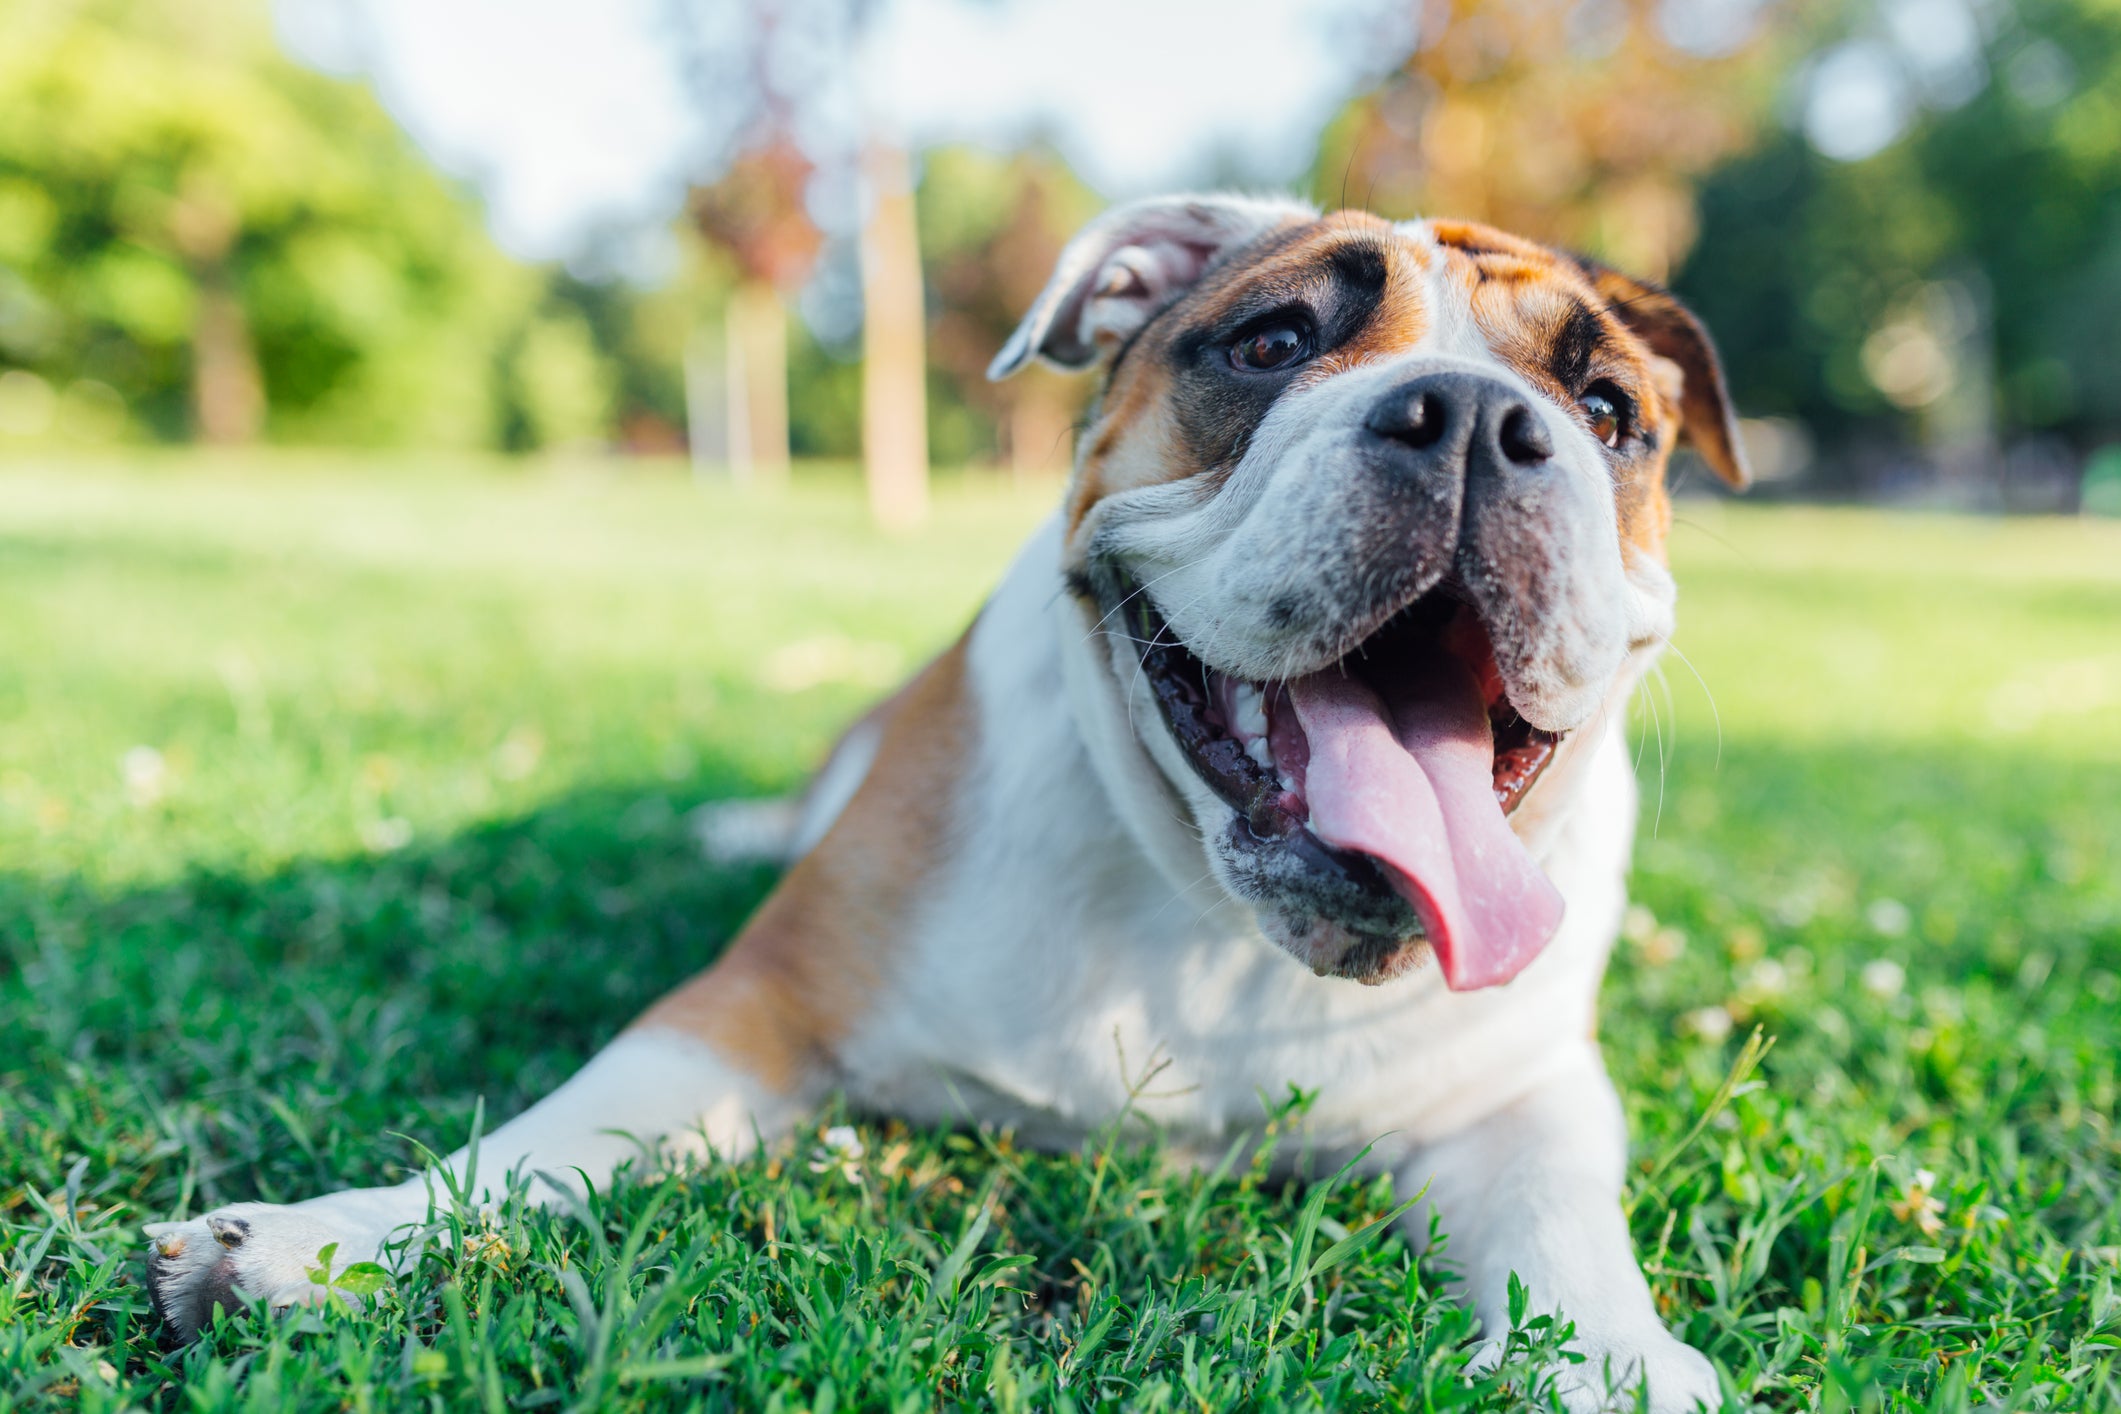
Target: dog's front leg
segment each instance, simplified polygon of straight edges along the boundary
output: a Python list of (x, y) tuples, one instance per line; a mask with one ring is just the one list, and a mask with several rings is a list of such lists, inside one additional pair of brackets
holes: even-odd
[[(616, 1166), (655, 1143), (680, 1154), (736, 1155), (787, 1130), (808, 1104), (838, 1081), (838, 1047), (886, 991), (886, 963), (914, 933), (923, 880), (936, 866), (954, 783), (967, 769), (972, 704), (965, 683), (965, 640), (959, 640), (894, 700), (872, 765), (819, 847), (798, 861), (717, 963), (661, 1000), (568, 1083), (478, 1145), (473, 1202), (489, 1202), (504, 1192), (511, 1172), (531, 1177), (531, 1197), (549, 1204), (582, 1178), (601, 1187)], [(321, 1249), (335, 1243), (334, 1266), (375, 1259), (392, 1233), (424, 1220), (444, 1175), (427, 1173), (393, 1187), (343, 1191), (289, 1206), (237, 1203), (195, 1220), (150, 1226), (149, 1290), (157, 1308), (179, 1335), (190, 1335), (239, 1294), (281, 1305), (316, 1299), (325, 1291), (311, 1276)], [(462, 1151), (448, 1161), (460, 1189), (474, 1165)]]
[(1513, 1273), (1526, 1289), (1530, 1315), (1559, 1312), (1575, 1325), (1573, 1348), (1588, 1357), (1559, 1376), (1570, 1409), (1636, 1408), (1630, 1392), (1646, 1382), (1652, 1411), (1684, 1411), (1721, 1404), (1715, 1373), (1702, 1355), (1673, 1337), (1658, 1317), (1619, 1203), (1625, 1159), (1625, 1129), (1620, 1105), (1594, 1047), (1586, 1044), (1558, 1075), (1524, 1098), (1445, 1140), (1422, 1148), (1400, 1170), (1404, 1192), (1428, 1185), (1427, 1199), (1410, 1214), (1417, 1240), (1427, 1235), (1431, 1211), (1448, 1239), (1443, 1265), (1455, 1272), (1488, 1340), (1487, 1356), (1498, 1356), (1510, 1326), (1507, 1298)]
[[(506, 1194), (511, 1174), (524, 1178), (532, 1201), (551, 1206), (584, 1181), (602, 1188), (619, 1165), (659, 1143), (666, 1153), (740, 1155), (789, 1125), (811, 1087), (799, 1076), (768, 1076), (731, 1058), (735, 1050), (686, 1022), (698, 1019), (698, 993), (718, 990), (718, 968), (682, 989), (613, 1042), (556, 1091), (482, 1140), (474, 1158), (468, 1147), (449, 1157), (447, 1178), (477, 1204), (496, 1202)], [(236, 1306), (245, 1296), (281, 1306), (322, 1299), (328, 1290), (314, 1275), (322, 1249), (333, 1246), (332, 1269), (388, 1258), (383, 1246), (393, 1234), (427, 1219), (431, 1202), (446, 1207), (451, 1200), (443, 1173), (429, 1171), (395, 1186), (340, 1191), (291, 1205), (239, 1203), (218, 1208), (197, 1219), (149, 1225), (148, 1289), (155, 1307), (179, 1338), (188, 1338), (211, 1320), (215, 1306)], [(745, 978), (727, 978), (740, 997)]]

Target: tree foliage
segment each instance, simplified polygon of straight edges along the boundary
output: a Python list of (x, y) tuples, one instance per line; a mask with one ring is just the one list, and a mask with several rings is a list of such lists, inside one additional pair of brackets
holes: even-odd
[(519, 383), (545, 379), (580, 324), (564, 310), (545, 312), (547, 277), (495, 249), (473, 204), (439, 176), (365, 89), (300, 68), (277, 53), (261, 9), (241, 0), (197, 0), (181, 7), (120, 0), (14, 0), (0, 52), (0, 361), (123, 404), (130, 426), (151, 436), (180, 437), (213, 416), (213, 370), (255, 369), (265, 432), (282, 439), (360, 443), (483, 444), (498, 436)]
[(1001, 384), (987, 381), (986, 368), (1041, 289), (1068, 238), (1098, 210), (1099, 202), (1055, 153), (1040, 149), (1004, 155), (962, 146), (929, 153), (920, 184), (920, 233), (932, 306), (929, 352), (932, 369), (931, 436), (939, 454), (954, 460), (1000, 458), (1021, 471), (1044, 470), (1066, 460), (1066, 438), (1084, 391), (1079, 381), (1037, 368)]
[(1313, 196), (1326, 206), (1356, 205), (1394, 216), (1447, 215), (1477, 220), (1601, 255), (1633, 273), (1660, 279), (1694, 239), (1691, 185), (1698, 176), (1745, 146), (1764, 108), (1779, 52), (1767, 19), (1722, 31), (1687, 27), (1688, 7), (1634, 0), (1587, 4), (1534, 0), (1508, 5), (1445, 0), (1421, 7), (1419, 43), (1402, 68), (1374, 91), (1353, 101), (1328, 131), (1312, 174)]
[[(2121, 16), (2111, 0), (1780, 0), (1696, 7), (1649, 0), (1434, 0), (1406, 62), (1329, 124), (1308, 182), (1321, 204), (1486, 219), (1672, 282), (1718, 332), (1743, 407), (1805, 425), (1831, 465), (1850, 448), (1958, 445), (1995, 460), (2034, 437), (2079, 461), (2121, 431)], [(685, 359), (714, 351), (732, 291), (749, 282), (808, 312), (850, 310), (849, 232), (827, 242), (811, 211), (847, 153), (796, 147), (792, 116), (838, 68), (859, 9), (836, 0), (779, 10), (742, 45), (689, 53), (703, 116), (721, 115), (731, 148), (675, 224), (684, 274), (651, 292), (517, 263), (492, 245), (473, 200), (442, 177), (364, 88), (301, 68), (276, 50), (262, 0), (11, 0), (0, 62), (0, 435), (38, 418), (150, 436), (531, 448), (595, 440), (669, 449), (686, 417)], [(1038, 288), (1066, 236), (1100, 204), (1054, 152), (1034, 145), (1011, 153), (948, 147), (920, 155), (917, 212), (928, 318), (928, 432), (934, 460), (1045, 468), (1064, 447), (1080, 389), (1042, 374), (990, 386), (984, 364)], [(810, 456), (858, 453), (861, 397), (847, 317), (786, 330), (787, 445)], [(1859, 156), (1811, 110), (1823, 73), (1865, 46), (1907, 104), (1900, 129)], [(1947, 84), (1936, 82), (1939, 24), (1955, 16), (1974, 40)]]
[[(1902, 136), (1860, 161), (1838, 161), (1815, 150), (1794, 119), (1769, 130), (1758, 149), (1708, 176), (1701, 189), (1703, 236), (1676, 283), (1717, 331), (1736, 383), (1756, 410), (1794, 414), (1828, 443), (1896, 436), (1911, 414), (1918, 425), (1965, 392), (1948, 384), (1880, 387), (1881, 335), (1938, 286), (1962, 290), (1981, 326), (1975, 355), (1993, 382), (1994, 418), (2002, 440), (2043, 432), (2089, 447), (2121, 427), (2121, 218), (2121, 9), (2087, 0), (2020, 0), (2012, 9), (1992, 9), (1969, 89), (1917, 105)], [(1864, 2), (1844, 8), (1825, 43), (1861, 37), (1879, 27), (1879, 10)]]

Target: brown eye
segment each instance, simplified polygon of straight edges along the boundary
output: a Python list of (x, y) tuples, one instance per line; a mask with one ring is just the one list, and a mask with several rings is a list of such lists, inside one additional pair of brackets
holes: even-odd
[(1583, 395), (1579, 403), (1595, 438), (1608, 447), (1617, 447), (1629, 431), (1628, 402), (1626, 395), (1609, 383), (1602, 382), (1595, 385)]
[(1293, 322), (1281, 322), (1262, 327), (1240, 338), (1230, 349), (1231, 362), (1239, 368), (1256, 371), (1266, 371), (1280, 368), (1303, 357), (1308, 345), (1307, 333), (1303, 327)]

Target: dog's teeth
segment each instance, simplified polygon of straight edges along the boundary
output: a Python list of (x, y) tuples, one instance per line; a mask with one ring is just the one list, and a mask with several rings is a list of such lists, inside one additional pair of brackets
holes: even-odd
[(1253, 736), (1246, 744), (1245, 749), (1248, 756), (1257, 764), (1271, 771), (1274, 767), (1265, 736)]
[(1232, 686), (1233, 727), (1242, 735), (1249, 737), (1264, 737), (1268, 730), (1262, 693), (1259, 687), (1250, 683), (1239, 683)]

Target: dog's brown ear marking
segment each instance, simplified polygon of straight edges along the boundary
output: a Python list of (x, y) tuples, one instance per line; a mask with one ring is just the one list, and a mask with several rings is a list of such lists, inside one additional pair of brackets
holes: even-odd
[(1576, 260), (1612, 313), (1657, 355), (1677, 368), (1682, 381), (1679, 399), (1682, 434), (1721, 479), (1735, 489), (1745, 489), (1751, 479), (1719, 358), (1708, 332), (1693, 313), (1662, 287), (1630, 277), (1579, 255)]
[(1068, 371), (1087, 368), (1111, 354), (1204, 273), (1217, 257), (1280, 226), (1315, 219), (1315, 210), (1291, 200), (1214, 196), (1158, 198), (1115, 208), (1091, 223), (1065, 247), (1044, 290), (988, 368), (988, 376), (999, 381), (1039, 358)]

